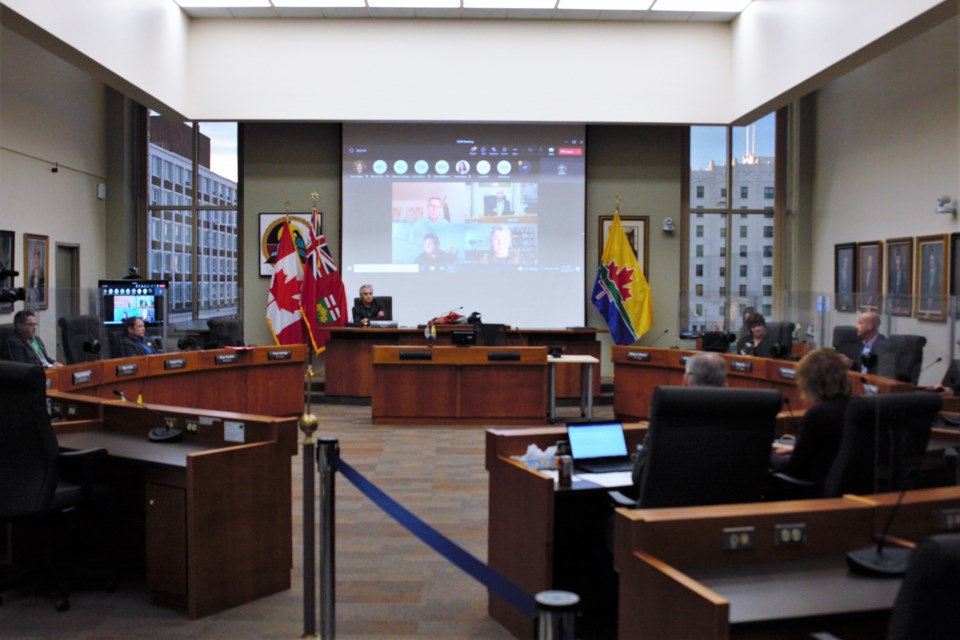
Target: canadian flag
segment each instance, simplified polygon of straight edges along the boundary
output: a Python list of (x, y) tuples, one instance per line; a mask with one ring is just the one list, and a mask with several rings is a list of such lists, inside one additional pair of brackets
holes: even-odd
[(276, 343), (280, 345), (300, 344), (305, 342), (300, 304), (303, 269), (294, 242), (288, 219), (285, 220), (281, 229), (276, 261), (269, 291), (266, 313), (267, 322)]

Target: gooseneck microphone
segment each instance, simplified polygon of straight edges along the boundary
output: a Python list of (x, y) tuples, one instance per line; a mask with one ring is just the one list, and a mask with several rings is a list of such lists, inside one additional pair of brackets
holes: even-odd
[(180, 441), (183, 436), (183, 431), (177, 428), (171, 428), (167, 422), (166, 417), (162, 414), (142, 404), (130, 401), (121, 390), (114, 389), (113, 394), (117, 396), (123, 401), (132, 403), (161, 419), (163, 426), (151, 429), (148, 433), (148, 440), (152, 442), (165, 443), (171, 443)]
[(646, 346), (650, 347), (653, 347), (662, 337), (668, 333), (669, 333), (669, 329), (666, 329), (661, 333), (648, 345)]

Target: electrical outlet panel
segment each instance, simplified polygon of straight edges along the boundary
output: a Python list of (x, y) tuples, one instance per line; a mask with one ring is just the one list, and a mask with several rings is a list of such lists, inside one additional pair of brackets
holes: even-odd
[(805, 523), (795, 523), (793, 524), (776, 524), (774, 528), (775, 534), (775, 538), (774, 542), (776, 547), (799, 546), (806, 544), (806, 534)]
[(185, 421), (185, 427), (187, 432), (198, 432), (199, 428), (198, 420), (189, 420), (189, 419)]
[(750, 526), (738, 527), (724, 528), (722, 531), (722, 547), (724, 551), (733, 551), (750, 550), (754, 548), (756, 532), (755, 527)]
[(941, 531), (953, 531), (960, 530), (960, 509), (943, 509), (938, 512), (939, 526)]

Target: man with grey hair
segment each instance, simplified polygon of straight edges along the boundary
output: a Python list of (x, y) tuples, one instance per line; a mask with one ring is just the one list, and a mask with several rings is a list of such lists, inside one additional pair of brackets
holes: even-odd
[(688, 358), (685, 367), (685, 373), (683, 379), (683, 386), (724, 387), (726, 382), (726, 368), (724, 359), (718, 353), (704, 352)]
[(359, 290), (359, 301), (353, 307), (352, 312), (353, 322), (358, 323), (364, 326), (368, 326), (370, 320), (380, 320), (385, 318), (385, 310), (382, 302), (374, 298), (373, 289), (372, 285), (368, 284), (363, 284)]
[(887, 353), (888, 346), (886, 337), (879, 333), (880, 317), (876, 312), (868, 311), (860, 314), (856, 326), (856, 332), (861, 341), (860, 357), (855, 361), (841, 354), (846, 365), (852, 370), (867, 374), (887, 375), (892, 376), (892, 362)]

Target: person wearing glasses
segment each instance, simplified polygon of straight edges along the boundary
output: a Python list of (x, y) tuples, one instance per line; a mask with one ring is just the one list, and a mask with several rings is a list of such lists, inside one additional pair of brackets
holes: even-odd
[(38, 322), (35, 313), (29, 310), (21, 310), (14, 315), (15, 333), (8, 337), (4, 346), (3, 358), (8, 360), (38, 365), (48, 368), (64, 366), (49, 356), (41, 339), (37, 334)]

